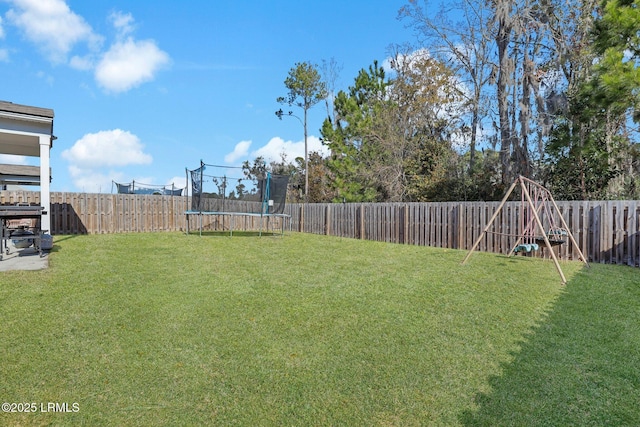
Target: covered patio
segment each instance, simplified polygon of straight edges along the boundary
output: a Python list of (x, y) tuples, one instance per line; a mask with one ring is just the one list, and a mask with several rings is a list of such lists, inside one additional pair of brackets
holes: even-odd
[(4, 101), (0, 101), (0, 154), (6, 154), (31, 157), (39, 157), (40, 161), (39, 166), (12, 165), (0, 165), (0, 189), (4, 189), (6, 185), (35, 185), (40, 187), (40, 204), (44, 209), (41, 218), (41, 230), (46, 231), (51, 231), (50, 208), (50, 183), (51, 179), (50, 160), (50, 153), (55, 137), (53, 133), (53, 123), (54, 113), (52, 109), (22, 105)]

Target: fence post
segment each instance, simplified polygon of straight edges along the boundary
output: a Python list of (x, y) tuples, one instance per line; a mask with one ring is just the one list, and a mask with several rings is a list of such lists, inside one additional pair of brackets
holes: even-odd
[(331, 211), (330, 204), (328, 204), (325, 209), (325, 234), (327, 235), (331, 235)]
[[(292, 212), (299, 208), (298, 231), (340, 236), (351, 236), (357, 239), (380, 239), (404, 244), (435, 245), (469, 250), (486, 220), (494, 211), (496, 202), (404, 203), (390, 204), (355, 203), (350, 205), (321, 205), (299, 204), (291, 206)], [(191, 204), (188, 196), (157, 199), (144, 195), (113, 195), (78, 193), (51, 192), (51, 234), (86, 234), (185, 230), (187, 226), (185, 212)], [(587, 261), (602, 262), (640, 266), (640, 201), (589, 201), (573, 202), (563, 201), (558, 210), (577, 240), (557, 255), (563, 259), (574, 259), (581, 249)], [(509, 247), (509, 237), (518, 234), (519, 205), (509, 201), (504, 206), (496, 232), (502, 237), (492, 237), (486, 250), (501, 251)], [(36, 203), (40, 200), (36, 191), (0, 191), (0, 204)], [(307, 210), (309, 214), (309, 227), (305, 224)]]
[(464, 209), (462, 204), (458, 204), (456, 208), (457, 212), (456, 219), (456, 223), (454, 229), (457, 234), (457, 247), (454, 249), (463, 249), (464, 242), (463, 241), (463, 233), (461, 229), (464, 222), (463, 219), (463, 213)]
[(402, 230), (403, 235), (400, 243), (406, 244), (410, 243), (408, 240), (409, 226), (408, 224), (409, 220), (408, 205), (405, 203), (402, 208), (403, 213), (402, 215), (402, 219), (403, 223)]

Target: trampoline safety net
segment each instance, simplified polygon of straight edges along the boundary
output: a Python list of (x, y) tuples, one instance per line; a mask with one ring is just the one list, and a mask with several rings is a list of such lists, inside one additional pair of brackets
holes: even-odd
[(183, 189), (181, 188), (177, 188), (173, 185), (159, 185), (141, 184), (134, 181), (130, 183), (118, 183), (113, 181), (118, 194), (129, 194), (152, 195), (158, 195), (181, 196)]
[(188, 171), (191, 184), (191, 211), (196, 212), (240, 212), (264, 215), (283, 214), (285, 207), (289, 177), (285, 175), (274, 175), (268, 172), (265, 177), (254, 182), (256, 192), (244, 194), (241, 198), (235, 197), (230, 199), (219, 195), (212, 197), (210, 193), (204, 191), (204, 184), (213, 178), (203, 174), (207, 166), (203, 164), (200, 168)]
[(288, 182), (289, 178), (288, 176), (278, 175), (273, 175), (269, 174), (266, 179), (262, 179), (259, 181), (260, 197), (264, 204), (263, 213), (268, 214), (282, 214), (285, 208)]

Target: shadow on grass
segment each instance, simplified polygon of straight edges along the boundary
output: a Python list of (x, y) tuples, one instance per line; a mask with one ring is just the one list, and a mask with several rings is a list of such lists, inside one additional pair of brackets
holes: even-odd
[(619, 266), (594, 265), (580, 271), (568, 284), (544, 322), (535, 328), (525, 340), (511, 362), (502, 367), (502, 375), (490, 379), (491, 393), (476, 395), (477, 411), (465, 411), (460, 416), (460, 422), (467, 426), (535, 426), (539, 425), (558, 426), (597, 426), (610, 425), (623, 426), (640, 425), (640, 285), (638, 269)]
[(261, 234), (259, 231), (234, 231), (231, 233), (228, 231), (207, 231), (203, 230), (202, 232), (198, 231), (191, 231), (188, 235), (192, 236), (213, 237), (252, 237), (256, 238), (263, 237), (282, 237), (281, 233), (263, 231)]
[(63, 235), (61, 236), (54, 236), (54, 240), (51, 249), (47, 250), (47, 252), (52, 253), (59, 252), (61, 247), (58, 243), (71, 239), (75, 238), (79, 235)]

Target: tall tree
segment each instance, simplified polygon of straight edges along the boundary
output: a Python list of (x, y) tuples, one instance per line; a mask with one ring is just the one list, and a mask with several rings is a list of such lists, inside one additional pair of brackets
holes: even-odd
[(329, 60), (322, 60), (321, 72), (327, 93), (325, 98), (325, 102), (327, 117), (333, 122), (335, 122), (335, 109), (333, 104), (336, 94), (336, 87), (339, 75), (343, 67), (337, 63), (334, 57)]
[(640, 0), (604, 0), (602, 4), (603, 12), (602, 17), (596, 21), (595, 26), (594, 49), (601, 59), (595, 66), (595, 74), (591, 87), (599, 101), (605, 107), (612, 108), (614, 113), (624, 114), (628, 112), (634, 121), (640, 122)]
[(598, 0), (584, 0), (573, 4), (569, 4), (561, 8), (551, 4), (547, 5), (550, 10), (553, 6), (552, 13), (548, 13), (555, 48), (557, 52), (558, 69), (564, 78), (554, 81), (545, 80), (551, 94), (547, 98), (549, 116), (553, 124), (546, 147), (542, 178), (557, 198), (573, 200), (604, 197), (603, 189), (612, 177), (607, 153), (601, 143), (604, 128), (599, 119), (595, 119), (591, 111), (585, 110), (584, 85), (592, 76), (592, 64), (596, 57), (590, 46), (594, 22), (593, 16)]
[(600, 19), (596, 20), (595, 29), (594, 50), (602, 58), (595, 66), (594, 77), (589, 87), (603, 106), (613, 117), (613, 124), (617, 119), (618, 126), (609, 129), (615, 135), (610, 135), (606, 142), (619, 150), (617, 154), (613, 156), (616, 161), (619, 172), (618, 177), (612, 181), (610, 188), (612, 195), (622, 194), (629, 195), (634, 191), (637, 197), (637, 188), (640, 183), (640, 166), (638, 162), (638, 143), (640, 139), (638, 126), (640, 122), (640, 0), (604, 0), (601, 4), (603, 13)]
[(567, 109), (557, 120), (547, 151), (547, 176), (550, 181), (549, 186), (568, 199), (619, 198), (638, 196), (638, 160), (637, 133), (633, 128), (633, 121), (638, 119), (640, 81), (638, 67), (640, 16), (632, 1), (603, 1), (599, 10), (597, 0), (582, 0), (581, 8), (570, 16), (575, 24), (564, 26), (573, 30), (568, 36), (555, 38), (570, 41), (573, 46), (572, 65), (567, 91)]
[(339, 199), (343, 198), (349, 201), (396, 201), (436, 199), (442, 197), (436, 189), (441, 189), (440, 183), (446, 178), (450, 159), (454, 154), (451, 146), (452, 134), (459, 121), (458, 115), (464, 103), (452, 72), (445, 65), (423, 52), (408, 54), (396, 54), (390, 62), (395, 75), (392, 80), (388, 80), (384, 70), (376, 62), (366, 70), (361, 70), (349, 92), (340, 91), (335, 102), (337, 120), (335, 124), (326, 119), (322, 131), (323, 139), (332, 152), (329, 162)]
[[(399, 17), (411, 20), (428, 49), (453, 68), (469, 89), (467, 93), (482, 94), (486, 97), (469, 97), (470, 103), (490, 99), (487, 111), (496, 133), (483, 132), (490, 145), (499, 152), (502, 185), (509, 184), (517, 174), (539, 176), (565, 184), (572, 181), (580, 188), (570, 190), (574, 197), (601, 194), (621, 194), (620, 186), (640, 187), (639, 146), (630, 143), (637, 140), (638, 128), (632, 125), (634, 119), (640, 119), (640, 30), (640, 0), (491, 0), (484, 2), (461, 0), (452, 3), (441, 0), (409, 0), (408, 5), (401, 9)], [(473, 174), (475, 136), (470, 137), (469, 170)], [(484, 52), (484, 68), (471, 61), (481, 59), (477, 52)], [(600, 187), (607, 182), (609, 187), (604, 193)], [(489, 88), (495, 96), (486, 99)], [(595, 38), (591, 38), (595, 20)], [(489, 76), (483, 80), (474, 77)], [(560, 175), (573, 174), (573, 178)]]
[(348, 92), (339, 91), (333, 104), (336, 112), (335, 123), (328, 118), (324, 121), (321, 131), (323, 142), (330, 148), (331, 153), (328, 165), (334, 176), (333, 185), (339, 199), (354, 202), (363, 202), (382, 201), (385, 197), (381, 193), (380, 182), (375, 165), (384, 160), (379, 146), (374, 143), (370, 137), (370, 132), (379, 126), (379, 113), (387, 102), (386, 98), (388, 82), (383, 69), (376, 62), (367, 70), (361, 69), (353, 86), (349, 87)]
[[(436, 0), (410, 0), (408, 6), (400, 10), (400, 17), (407, 18), (419, 30), (428, 48), (442, 61), (450, 65), (462, 83), (467, 86), (468, 120), (464, 127), (471, 130), (468, 144), (470, 151), (468, 172), (473, 174), (478, 134), (483, 122), (491, 120), (496, 137), (494, 141), (500, 145), (501, 173), (503, 184), (511, 182), (513, 175), (522, 174), (530, 175), (532, 143), (533, 138), (538, 138), (538, 147), (542, 147), (541, 140), (544, 134), (532, 125), (543, 112), (539, 108), (545, 104), (535, 101), (539, 94), (539, 86), (535, 77), (539, 71), (538, 66), (545, 61), (550, 49), (544, 49), (547, 36), (538, 4), (532, 0), (492, 0), (485, 2), (462, 0), (453, 3)], [(491, 129), (484, 127), (485, 142), (492, 141)]]
[(454, 145), (463, 140), (461, 135), (468, 106), (464, 88), (455, 74), (447, 65), (433, 57), (429, 52), (422, 50), (407, 54), (396, 54), (389, 63), (396, 75), (389, 91), (389, 97), (394, 102), (393, 117), (386, 121), (394, 124), (390, 130), (386, 145), (390, 155), (391, 174), (387, 177), (390, 183), (396, 183), (392, 193), (400, 196), (397, 200), (441, 200), (449, 197), (450, 188), (443, 188), (443, 184), (451, 175), (451, 169), (456, 162), (457, 155), (454, 151)]
[(424, 44), (435, 58), (449, 65), (462, 84), (467, 85), (468, 89), (459, 93), (466, 98), (468, 121), (466, 126), (470, 129), (469, 144), (469, 173), (474, 170), (475, 156), (478, 143), (479, 133), (488, 114), (490, 96), (487, 87), (492, 75), (491, 51), (490, 38), (487, 33), (488, 24), (493, 12), (485, 3), (467, 0), (442, 5), (432, 13), (432, 3), (426, 1), (422, 4), (416, 0), (412, 0), (399, 10), (399, 18), (409, 21), (410, 25), (417, 29), (419, 42)]
[[(308, 152), (308, 132), (307, 128), (308, 114), (308, 110), (327, 97), (326, 83), (322, 79), (320, 73), (315, 65), (308, 62), (297, 63), (289, 72), (287, 77), (284, 82), (285, 86), (288, 90), (287, 96), (277, 98), (277, 102), (290, 106), (296, 106), (303, 109), (304, 144), (305, 148), (305, 200), (308, 195), (309, 185)], [(276, 113), (281, 120), (284, 111), (280, 110)], [(292, 111), (288, 113), (292, 116)]]
[(312, 151), (309, 155), (310, 182), (309, 185), (309, 201), (312, 203), (329, 203), (338, 199), (337, 194), (331, 185), (333, 178), (331, 171), (328, 166), (328, 159), (324, 157), (318, 152)]

